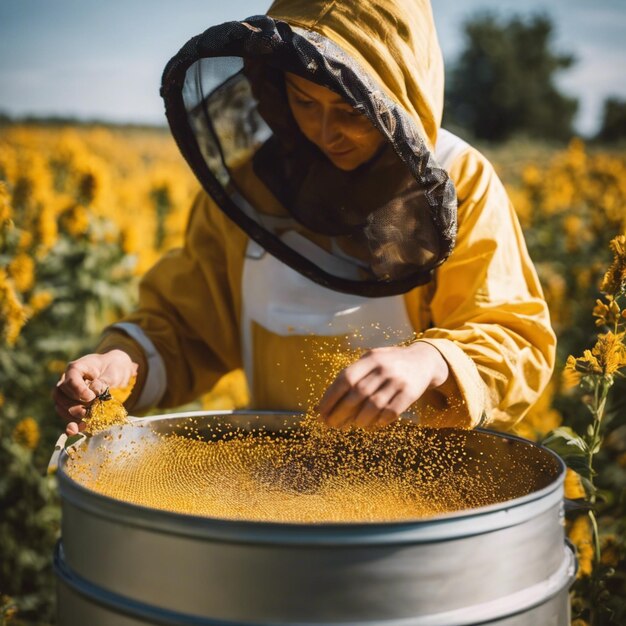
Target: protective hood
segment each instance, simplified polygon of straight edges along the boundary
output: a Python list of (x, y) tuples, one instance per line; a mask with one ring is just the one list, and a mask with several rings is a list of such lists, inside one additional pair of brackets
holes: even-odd
[[(189, 41), (165, 67), (161, 91), (173, 136), (201, 184), (222, 210), (264, 249), (315, 282), (335, 290), (372, 297), (400, 294), (429, 281), (434, 270), (451, 254), (456, 232), (456, 193), (446, 171), (437, 164), (432, 153), (442, 112), (443, 66), (428, 2), (277, 0), (266, 15), (215, 26)], [(383, 143), (371, 159), (348, 172), (338, 167), (316, 146), (305, 137), (292, 114), (286, 97), (285, 72), (291, 73), (335, 92), (382, 135)]]

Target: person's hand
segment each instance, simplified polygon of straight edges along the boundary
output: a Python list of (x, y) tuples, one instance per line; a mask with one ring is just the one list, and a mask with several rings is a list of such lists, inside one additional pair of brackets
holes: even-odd
[(104, 354), (89, 354), (69, 363), (65, 371), (53, 392), (53, 397), (57, 413), (67, 422), (66, 433), (72, 435), (84, 430), (85, 425), (82, 420), (86, 414), (86, 406), (108, 388), (126, 387), (130, 382), (131, 378), (137, 374), (137, 364), (133, 362), (130, 356), (122, 350), (112, 350)]
[(368, 429), (382, 427), (392, 422), (422, 396), (426, 389), (442, 385), (450, 375), (447, 363), (438, 350), (426, 342), (419, 341), (408, 346), (383, 347), (370, 350), (340, 373), (324, 394), (318, 408), (320, 418), (329, 426), (343, 428), (353, 425)]

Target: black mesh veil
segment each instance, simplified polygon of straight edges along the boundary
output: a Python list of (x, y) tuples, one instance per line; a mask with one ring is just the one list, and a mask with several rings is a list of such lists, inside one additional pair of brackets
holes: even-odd
[[(188, 42), (165, 68), (161, 90), (174, 139), (204, 188), (228, 216), (267, 251), (313, 281), (335, 290), (365, 296), (385, 296), (403, 293), (430, 280), (433, 270), (451, 254), (456, 232), (456, 193), (446, 171), (439, 167), (409, 115), (383, 92), (353, 60), (326, 37), (262, 15), (213, 27)], [(285, 71), (332, 90), (369, 121), (384, 139), (376, 153), (366, 162), (348, 171), (335, 166), (327, 156), (301, 133), (288, 104), (285, 87)]]

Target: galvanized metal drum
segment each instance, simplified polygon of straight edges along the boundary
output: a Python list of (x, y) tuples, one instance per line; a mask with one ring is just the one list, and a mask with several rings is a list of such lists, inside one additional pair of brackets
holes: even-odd
[[(58, 478), (63, 510), (62, 535), (54, 557), (58, 583), (58, 621), (61, 626), (220, 625), (276, 625), (305, 626), (328, 624), (379, 626), (454, 626), (486, 624), (505, 626), (569, 626), (568, 589), (576, 572), (575, 558), (563, 535), (563, 484), (565, 469), (561, 459), (546, 449), (516, 437), (481, 430), (458, 431), (470, 456), (489, 451), (489, 457), (498, 459), (498, 471), (511, 472), (527, 467), (528, 488), (522, 497), (508, 497), (504, 502), (423, 519), (380, 523), (286, 523), (237, 521), (193, 516), (140, 506), (105, 496), (79, 485), (67, 473), (68, 454), (63, 450), (58, 459)], [(177, 432), (191, 414), (197, 422), (218, 420), (243, 429), (251, 429), (262, 422), (266, 428), (280, 427), (289, 414), (277, 413), (218, 412), (156, 416), (122, 427), (117, 446), (145, 434), (147, 428), (155, 434)], [(92, 455), (96, 468), (105, 432), (79, 443), (82, 454)]]

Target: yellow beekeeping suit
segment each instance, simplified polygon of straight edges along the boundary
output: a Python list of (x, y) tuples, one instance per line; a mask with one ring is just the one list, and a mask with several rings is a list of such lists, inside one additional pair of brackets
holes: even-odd
[[(97, 350), (124, 349), (141, 365), (138, 382), (129, 401), (129, 409), (156, 403), (163, 408), (181, 405), (210, 390), (221, 376), (243, 366), (250, 378), (253, 408), (299, 410), (310, 405), (311, 397), (322, 392), (332, 372), (324, 358), (323, 350), (351, 348), (346, 317), (338, 314), (349, 310), (361, 322), (374, 319), (380, 331), (366, 333), (364, 348), (383, 345), (400, 325), (398, 340), (407, 336), (404, 317), (411, 329), (439, 350), (452, 372), (444, 386), (427, 391), (416, 408), (425, 424), (473, 427), (480, 423), (505, 430), (517, 422), (546, 386), (554, 364), (555, 341), (545, 301), (513, 208), (491, 164), (477, 150), (440, 128), (443, 104), (443, 65), (429, 2), (418, 0), (277, 0), (267, 14), (298, 28), (315, 31), (343, 48), (410, 117), (455, 185), (458, 199), (458, 236), (452, 255), (436, 271), (432, 282), (380, 305), (322, 293), (311, 300), (313, 308), (326, 296), (332, 306), (309, 312), (302, 304), (313, 287), (305, 283), (289, 292), (287, 286), (292, 277), (279, 261), (264, 255), (203, 191), (198, 194), (190, 216), (184, 247), (168, 253), (142, 278), (138, 310), (106, 332)], [(253, 190), (255, 204), (270, 207), (276, 200), (244, 162), (232, 175)], [(319, 327), (324, 314), (331, 316), (322, 337), (305, 329)], [(305, 325), (311, 315), (317, 315), (315, 325)]]

